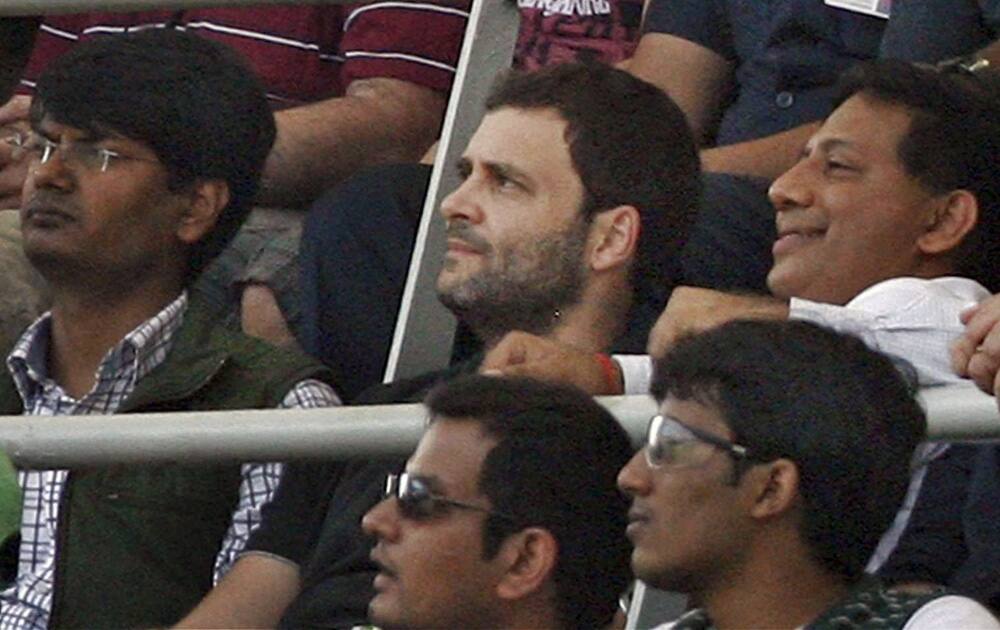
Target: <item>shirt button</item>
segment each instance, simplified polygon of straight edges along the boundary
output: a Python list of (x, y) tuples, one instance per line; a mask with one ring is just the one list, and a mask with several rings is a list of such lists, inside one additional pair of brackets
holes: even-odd
[(794, 96), (791, 92), (784, 91), (777, 94), (775, 100), (776, 105), (780, 108), (786, 109), (792, 106), (794, 102)]

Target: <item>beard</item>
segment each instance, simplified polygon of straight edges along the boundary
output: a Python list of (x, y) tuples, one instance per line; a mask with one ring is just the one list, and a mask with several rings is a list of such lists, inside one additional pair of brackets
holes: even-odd
[(457, 224), (449, 228), (449, 235), (473, 244), (482, 250), (487, 267), (448, 286), (438, 286), (438, 298), (459, 320), (467, 324), (482, 341), (489, 343), (497, 340), (509, 331), (520, 330), (539, 335), (548, 334), (559, 319), (559, 312), (579, 302), (586, 279), (583, 257), (590, 223), (581, 217), (565, 230), (540, 236), (530, 241), (493, 247), (485, 243), (464, 224)]

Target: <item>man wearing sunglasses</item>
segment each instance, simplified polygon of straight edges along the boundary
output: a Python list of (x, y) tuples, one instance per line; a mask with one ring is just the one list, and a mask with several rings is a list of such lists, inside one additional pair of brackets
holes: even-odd
[(633, 451), (623, 430), (609, 413), (579, 390), (527, 380), (466, 376), (435, 389), (425, 401), (430, 417), (428, 428), (402, 474), (389, 476), (384, 499), (364, 516), (363, 529), (378, 541), (370, 555), (380, 569), (374, 581), (376, 593), (369, 606), (371, 622), (385, 628), (600, 628), (609, 625), (630, 578), (625, 527), (626, 500), (615, 488), (616, 475)]
[[(115, 36), (84, 43), (54, 62), (39, 79), (31, 114), (31, 133), (11, 141), (31, 162), (20, 211), (25, 254), (51, 287), (52, 309), (29, 327), (10, 351), (0, 385), (0, 415), (82, 415), (157, 411), (322, 406), (338, 402), (325, 371), (310, 360), (220, 328), (203, 305), (188, 299), (187, 287), (233, 236), (247, 214), (275, 132), (273, 117), (259, 84), (244, 64), (223, 46), (173, 29)], [(190, 466), (159, 464), (63, 470), (21, 470), (19, 476), (24, 496), (16, 576), (1, 596), (0, 628), (37, 629), (48, 627), (157, 627), (177, 621), (213, 585), (213, 571), (223, 574), (259, 519), (259, 509), (277, 485), (277, 464)]]
[(876, 627), (912, 630), (936, 628), (1000, 629), (987, 610), (971, 599), (938, 592), (917, 595), (892, 592), (864, 573), (865, 564), (894, 515), (907, 489), (911, 458), (925, 431), (925, 419), (911, 386), (889, 358), (869, 350), (860, 340), (802, 322), (737, 321), (680, 341), (657, 364), (651, 391), (661, 407), (648, 428), (646, 445), (620, 472), (618, 486), (632, 497), (627, 534), (633, 543), (632, 566), (636, 576), (660, 588), (688, 593), (699, 607), (667, 627), (679, 629)]

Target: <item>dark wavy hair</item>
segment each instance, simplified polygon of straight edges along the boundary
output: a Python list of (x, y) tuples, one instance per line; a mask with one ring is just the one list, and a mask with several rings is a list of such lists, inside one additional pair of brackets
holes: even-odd
[(691, 132), (681, 109), (660, 89), (623, 71), (595, 62), (559, 64), (533, 72), (512, 72), (502, 75), (486, 103), (487, 112), (509, 107), (525, 109), (554, 108), (567, 123), (566, 138), (572, 163), (585, 189), (582, 213), (587, 217), (620, 205), (633, 205), (641, 215), (641, 232), (630, 276), (636, 300), (659, 313), (679, 277), (679, 257), (697, 213), (701, 191), (699, 158)]
[(48, 66), (38, 80), (30, 117), (36, 125), (44, 116), (99, 136), (112, 132), (149, 146), (167, 169), (170, 190), (178, 190), (198, 179), (219, 179), (228, 184), (230, 199), (212, 231), (190, 249), (186, 281), (189, 285), (201, 271), (230, 242), (248, 214), (257, 189), (266, 156), (270, 152), (276, 134), (274, 118), (258, 79), (237, 54), (223, 45), (175, 29), (151, 29), (138, 32), (98, 37), (80, 44)]
[(682, 400), (693, 400), (716, 409), (734, 434), (733, 441), (745, 445), (759, 462), (787, 457), (798, 466), (802, 504), (801, 534), (816, 560), (832, 572), (855, 581), (901, 505), (909, 483), (911, 458), (918, 443), (924, 439), (926, 425), (925, 414), (915, 398), (915, 379), (908, 365), (871, 350), (861, 340), (804, 322), (736, 321), (678, 342), (656, 365), (651, 393), (660, 401), (668, 396)]

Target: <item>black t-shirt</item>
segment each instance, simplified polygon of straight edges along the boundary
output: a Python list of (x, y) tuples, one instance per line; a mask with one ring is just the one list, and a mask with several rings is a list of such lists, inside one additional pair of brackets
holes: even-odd
[[(279, 626), (285, 628), (321, 627), (326, 628), (342, 628), (367, 623), (367, 604), (374, 595), (372, 583), (377, 570), (368, 557), (374, 541), (362, 533), (360, 525), (361, 517), (381, 499), (386, 475), (400, 471), (406, 462), (404, 457), (378, 459), (353, 460), (345, 462), (291, 462), (286, 465), (281, 482), (273, 500), (263, 508), (261, 524), (248, 541), (247, 549), (275, 554), (299, 564), (302, 582), (301, 592), (285, 612)], [(373, 386), (359, 395), (354, 404), (365, 405), (420, 402), (434, 385), (459, 375), (475, 371), (482, 357), (477, 356), (451, 368), (392, 383)]]

